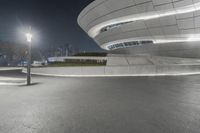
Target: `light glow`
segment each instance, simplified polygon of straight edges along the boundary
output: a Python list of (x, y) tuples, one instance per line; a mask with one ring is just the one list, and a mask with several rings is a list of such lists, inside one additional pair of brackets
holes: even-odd
[[(131, 38), (126, 39), (118, 40), (101, 45), (101, 49), (102, 48), (106, 50), (110, 50), (109, 47), (119, 43), (129, 42), (138, 41), (152, 41), (154, 45), (155, 44), (165, 44), (170, 43), (187, 42), (200, 42), (200, 34), (186, 34), (182, 35), (172, 35), (158, 36), (154, 36), (150, 37), (152, 36)], [(116, 49), (118, 49), (117, 47)]]

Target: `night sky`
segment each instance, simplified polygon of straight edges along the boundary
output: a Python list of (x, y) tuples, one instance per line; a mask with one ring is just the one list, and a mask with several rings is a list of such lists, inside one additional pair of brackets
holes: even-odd
[(50, 45), (59, 45), (68, 43), (74, 47), (78, 47), (82, 51), (102, 51), (93, 40), (87, 36), (87, 34), (78, 26), (77, 22), (77, 18), (82, 9), (94, 0), (0, 0), (0, 40), (5, 41), (18, 42), (22, 42), (24, 36), (21, 34), (24, 29), (27, 29), (28, 26), (31, 26), (34, 32), (34, 43), (39, 47), (44, 47)]

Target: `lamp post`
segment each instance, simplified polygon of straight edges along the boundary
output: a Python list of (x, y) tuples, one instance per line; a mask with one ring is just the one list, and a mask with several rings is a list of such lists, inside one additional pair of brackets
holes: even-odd
[(27, 65), (27, 85), (31, 85), (31, 48), (32, 34), (30, 33), (26, 33), (26, 37), (28, 45), (28, 52)]

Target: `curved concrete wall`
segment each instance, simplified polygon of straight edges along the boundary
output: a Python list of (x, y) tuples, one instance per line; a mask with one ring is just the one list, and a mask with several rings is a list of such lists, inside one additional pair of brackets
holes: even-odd
[[(122, 55), (118, 55), (114, 54), (114, 55), (109, 54), (107, 58), (107, 65), (105, 66), (101, 66), (85, 67), (87, 66), (81, 67), (41, 67), (37, 68), (37, 67), (32, 68), (32, 74), (42, 75), (46, 76), (77, 77), (94, 77), (115, 76), (146, 76), (177, 75), (181, 75), (200, 74), (200, 59), (180, 58), (169, 57), (155, 56), (138, 56)], [(24, 67), (23, 72), (27, 72), (26, 67), (25, 69)]]
[[(156, 55), (175, 56), (194, 57), (192, 56), (187, 56), (190, 51), (196, 50), (192, 53), (199, 57), (198, 52), (199, 51), (195, 49), (200, 49), (200, 0), (96, 0), (83, 10), (78, 18), (78, 22), (85, 32), (96, 41), (101, 48), (112, 51), (112, 53), (119, 52), (143, 54), (144, 53)], [(176, 50), (177, 55), (169, 51)]]
[[(158, 65), (160, 66), (152, 65), (136, 65), (134, 66), (117, 66), (97, 67), (81, 67), (65, 68), (67, 67), (59, 68), (52, 67), (48, 68), (33, 68), (32, 70), (32, 74), (48, 76), (67, 77), (96, 77), (115, 76), (163, 76), (170, 75), (168, 76), (175, 75), (187, 75), (200, 74), (200, 69), (199, 65)], [(24, 69), (23, 72), (26, 73), (26, 69)]]

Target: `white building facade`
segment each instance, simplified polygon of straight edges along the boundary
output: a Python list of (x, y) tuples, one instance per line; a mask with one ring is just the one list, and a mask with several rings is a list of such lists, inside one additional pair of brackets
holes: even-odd
[(107, 50), (111, 53), (115, 53), (137, 55), (152, 55), (159, 56), (186, 57), (190, 58), (193, 57), (200, 57), (200, 0), (95, 0), (83, 10), (80, 14), (78, 18), (78, 23), (82, 28), (90, 37), (94, 39), (97, 44), (103, 49)]

